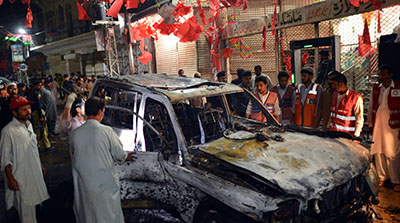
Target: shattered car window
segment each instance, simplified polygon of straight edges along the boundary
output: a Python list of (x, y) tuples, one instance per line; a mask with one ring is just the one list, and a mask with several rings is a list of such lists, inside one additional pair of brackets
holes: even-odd
[(194, 99), (186, 100), (173, 104), (174, 109), (188, 145), (193, 145), (202, 144), (216, 139), (223, 136), (223, 132), (227, 129), (229, 124), (223, 99), (223, 94), (222, 96), (204, 97), (199, 97)]
[(165, 106), (161, 103), (152, 99), (147, 98), (145, 107), (144, 118), (157, 132), (153, 131), (148, 125), (144, 125), (144, 131), (145, 143), (146, 151), (153, 152), (157, 152), (166, 150), (168, 151), (175, 150), (171, 148), (177, 148), (177, 142), (176, 137), (172, 123), (168, 112)]

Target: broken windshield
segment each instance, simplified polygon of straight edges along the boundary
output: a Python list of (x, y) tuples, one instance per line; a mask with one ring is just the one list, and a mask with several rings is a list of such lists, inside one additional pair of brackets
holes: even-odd
[[(174, 109), (183, 133), (189, 146), (207, 143), (223, 136), (224, 131), (232, 128), (233, 125), (230, 120), (231, 115), (243, 117), (246, 117), (246, 112), (250, 100), (254, 100), (253, 105), (253, 109), (259, 110), (266, 118), (266, 120), (272, 120), (270, 113), (269, 115), (265, 109), (260, 108), (261, 104), (256, 101), (251, 95), (246, 92), (239, 92), (230, 94), (207, 97), (198, 97), (184, 100), (173, 104)], [(228, 107), (225, 106), (225, 97), (227, 103)]]

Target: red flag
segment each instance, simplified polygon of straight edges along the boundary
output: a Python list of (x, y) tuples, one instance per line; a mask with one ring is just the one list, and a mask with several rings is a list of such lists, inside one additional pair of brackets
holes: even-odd
[(302, 68), (306, 63), (307, 65), (308, 57), (309, 59), (309, 54), (307, 52), (303, 54), (302, 58), (301, 62), (302, 60)]
[(205, 11), (202, 6), (201, 4), (201, 0), (197, 0), (197, 2), (199, 9), (198, 8), (200, 18), (201, 18), (203, 26), (207, 25), (207, 21), (205, 13)]
[(78, 19), (81, 20), (90, 20), (90, 18), (87, 14), (85, 10), (83, 8), (78, 1), (76, 1), (78, 10)]
[(106, 15), (116, 18), (117, 18), (119, 12), (124, 2), (124, 0), (115, 0), (114, 2), (107, 12)]
[(139, 0), (127, 0), (126, 4), (126, 8), (129, 9), (134, 8), (138, 8)]
[(3, 1), (4, 0), (0, 0), (0, 5), (2, 5)]
[(138, 57), (138, 59), (141, 63), (145, 64), (149, 64), (147, 63), (152, 60), (152, 54), (147, 51), (143, 51), (141, 56)]
[(184, 3), (180, 2), (178, 2), (178, 3), (174, 11), (173, 10), (173, 15), (176, 17), (181, 17), (188, 14), (192, 11), (192, 7), (188, 6), (185, 6)]
[(367, 20), (366, 18), (364, 21), (364, 26), (363, 35), (361, 36), (359, 36), (359, 46), (358, 53), (359, 51), (359, 56), (365, 56), (372, 48), (369, 31)]
[(275, 0), (275, 5), (273, 17), (271, 22), (272, 34), (274, 37), (276, 34), (276, 28), (275, 26), (277, 22), (277, 0)]
[(29, 28), (32, 28), (32, 24), (33, 18), (32, 12), (30, 6), (28, 6), (26, 17), (25, 26)]
[(266, 48), (266, 36), (267, 30), (265, 25), (263, 28), (262, 36), (263, 38), (262, 50), (265, 52)]
[(224, 49), (221, 53), (221, 55), (225, 57), (226, 59), (230, 57), (233, 53), (233, 50), (230, 48), (224, 48)]
[(349, 0), (350, 4), (351, 4), (356, 7), (359, 7), (360, 5), (360, 0)]
[(152, 26), (156, 29), (159, 30), (160, 33), (164, 35), (169, 35), (175, 31), (178, 26), (177, 24), (166, 24), (163, 22), (159, 23), (156, 23)]
[(140, 0), (141, 4), (144, 4), (145, 0)]
[(191, 18), (182, 23), (174, 33), (174, 35), (180, 38), (180, 42), (189, 42), (198, 40), (200, 35), (204, 30), (204, 28), (198, 24), (195, 18), (195, 16), (192, 16)]
[(378, 19), (377, 32), (380, 33), (381, 33), (381, 13), (382, 12), (378, 11)]

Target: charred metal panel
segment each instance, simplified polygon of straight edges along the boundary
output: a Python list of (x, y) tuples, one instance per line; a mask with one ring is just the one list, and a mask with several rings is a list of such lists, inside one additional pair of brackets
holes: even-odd
[[(369, 167), (368, 151), (361, 146), (349, 140), (340, 138), (336, 139), (332, 139), (324, 138), (297, 133), (284, 132), (279, 134), (286, 140), (283, 142), (278, 142), (274, 140), (268, 141), (259, 141), (256, 139), (233, 140), (224, 138), (199, 146), (202, 151), (214, 155), (219, 158), (232, 164), (248, 170), (274, 183), (288, 193), (301, 195), (306, 201), (314, 198), (321, 199), (320, 193), (330, 190), (339, 185), (350, 180), (361, 173), (364, 173)], [(251, 132), (240, 131), (228, 136), (234, 138), (251, 138)]]

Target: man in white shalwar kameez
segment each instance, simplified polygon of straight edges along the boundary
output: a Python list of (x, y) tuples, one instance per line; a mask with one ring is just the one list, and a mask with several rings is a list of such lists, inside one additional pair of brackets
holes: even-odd
[(37, 144), (36, 135), (32, 129), (32, 125), (29, 121), (31, 115), (30, 102), (21, 96), (12, 99), (9, 106), (12, 111), (14, 117), (11, 122), (6, 125), (2, 131), (0, 143), (1, 157), (1, 169), (4, 173), (5, 185), (5, 197), (6, 209), (9, 210), (14, 206), (18, 213), (20, 222), (25, 223), (36, 223), (36, 206), (45, 200), (49, 199), (49, 197), (43, 176), (44, 169), (41, 164)]
[(121, 163), (127, 160), (132, 160), (131, 154), (124, 151), (121, 143), (118, 137), (111, 127), (103, 125), (100, 122), (104, 116), (105, 106), (105, 100), (97, 97), (92, 97), (85, 102), (85, 109), (88, 120), (84, 124), (73, 131), (71, 137), (72, 170), (73, 174), (74, 190), (74, 210), (77, 223), (123, 223), (124, 219), (121, 206), (119, 179), (114, 168), (114, 162)]
[(394, 185), (394, 191), (400, 191), (400, 147), (399, 134), (400, 128), (389, 124), (390, 123), (400, 122), (400, 120), (394, 120), (393, 115), (391, 121), (391, 110), (389, 107), (389, 103), (395, 104), (399, 103), (395, 101), (400, 99), (399, 95), (396, 98), (396, 94), (400, 93), (400, 84), (393, 81), (392, 76), (393, 74), (390, 67), (385, 66), (380, 69), (380, 84), (374, 87), (374, 89), (371, 95), (368, 113), (368, 122), (370, 129), (373, 128), (373, 143), (371, 147), (371, 154), (373, 154), (375, 158), (375, 163), (380, 181), (380, 186), (383, 186), (384, 181), (390, 179)]

